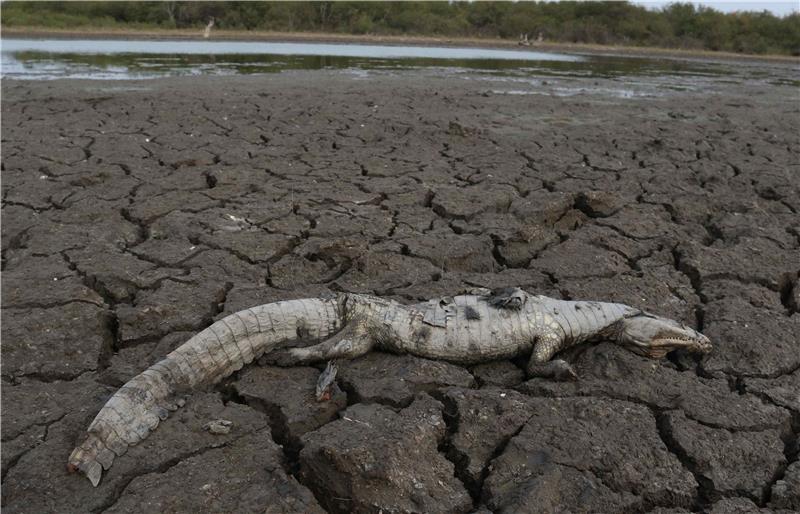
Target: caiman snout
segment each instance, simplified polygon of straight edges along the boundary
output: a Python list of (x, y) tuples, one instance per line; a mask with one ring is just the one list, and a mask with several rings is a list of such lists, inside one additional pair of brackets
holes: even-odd
[(713, 347), (711, 342), (709, 338), (702, 334), (695, 332), (698, 337), (692, 351), (696, 353), (701, 353), (705, 354), (711, 352)]

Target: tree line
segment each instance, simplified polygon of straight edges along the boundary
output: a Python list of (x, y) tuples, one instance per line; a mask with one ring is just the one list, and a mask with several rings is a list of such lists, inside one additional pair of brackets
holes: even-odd
[(625, 2), (337, 2), (109, 2), (3, 2), (1, 18), (3, 27), (81, 28), (86, 27), (145, 29), (150, 28), (188, 28), (205, 26), (213, 16), (216, 28), (232, 30), (293, 31), (372, 35), (409, 35), (517, 39), (523, 34), (550, 42), (614, 44), (754, 53), (768, 53), (800, 55), (800, 13), (779, 17), (766, 11), (725, 13), (687, 3), (673, 3), (659, 10), (652, 10)]

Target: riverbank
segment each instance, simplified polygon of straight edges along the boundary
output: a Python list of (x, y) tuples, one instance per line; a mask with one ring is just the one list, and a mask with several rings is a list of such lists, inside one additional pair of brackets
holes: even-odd
[[(514, 40), (483, 38), (447, 38), (441, 37), (354, 35), (327, 33), (238, 31), (213, 30), (211, 40), (244, 41), (342, 43), (361, 44), (479, 47), (505, 49), (531, 50), (535, 51), (597, 55), (613, 55), (707, 60), (711, 59), (760, 61), (800, 63), (800, 57), (780, 55), (756, 55), (700, 50), (626, 46), (553, 43), (548, 42), (534, 43), (529, 46), (521, 46)], [(32, 38), (165, 39), (190, 40), (203, 38), (203, 31), (198, 29), (109, 29), (63, 30), (33, 27), (3, 27), (2, 37)]]

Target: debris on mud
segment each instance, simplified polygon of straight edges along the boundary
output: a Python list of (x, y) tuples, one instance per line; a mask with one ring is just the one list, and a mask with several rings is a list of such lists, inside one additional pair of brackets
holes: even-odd
[(224, 435), (230, 433), (233, 425), (233, 421), (222, 419), (216, 419), (218, 420), (213, 420), (203, 425), (203, 429), (214, 435)]

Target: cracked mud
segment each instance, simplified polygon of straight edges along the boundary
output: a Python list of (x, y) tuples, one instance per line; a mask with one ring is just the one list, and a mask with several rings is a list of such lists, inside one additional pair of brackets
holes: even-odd
[[(2, 82), (2, 411), (2, 507), (6, 512), (473, 512), (528, 512), (565, 509), (575, 512), (790, 512), (800, 509), (800, 309), (800, 184), (797, 87), (757, 80), (707, 80), (707, 89), (625, 99), (590, 92), (595, 78), (570, 78), (588, 92), (571, 97), (494, 94), (483, 81), (450, 75), (416, 77), (412, 71), (359, 78), (331, 70), (248, 77), (205, 77), (134, 82), (110, 95), (99, 81)], [(518, 361), (488, 363), (468, 368), (411, 357), (375, 353), (341, 366), (333, 401), (320, 406), (312, 396), (317, 369), (251, 365), (213, 389), (195, 394), (150, 437), (118, 460), (98, 488), (65, 470), (66, 458), (96, 412), (117, 387), (219, 317), (252, 305), (340, 290), (368, 292), (410, 303), (468, 288), (517, 286), (559, 298), (621, 301), (681, 320), (712, 337), (715, 352), (700, 359), (678, 353), (661, 362), (648, 360), (606, 343), (570, 353), (582, 378), (577, 384), (525, 379)], [(232, 421), (230, 433), (215, 436), (202, 427), (217, 418)], [(774, 65), (770, 73), (793, 73)]]

